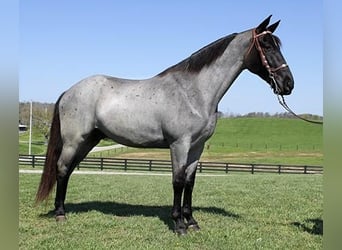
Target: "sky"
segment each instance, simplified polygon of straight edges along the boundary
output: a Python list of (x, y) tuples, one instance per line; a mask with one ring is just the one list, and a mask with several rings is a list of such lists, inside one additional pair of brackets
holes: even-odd
[[(322, 51), (323, 41), (323, 2), (318, 0), (284, 1), (261, 0), (257, 1), (228, 1), (224, 0), (196, 1), (140, 1), (136, 0), (116, 1), (97, 0), (69, 1), (64, 0), (54, 1), (45, 1), (41, 0), (27, 1), (21, 0), (19, 6), (19, 101), (34, 101), (54, 103), (63, 92), (82, 79), (94, 74), (102, 74), (131, 79), (147, 79), (184, 59), (202, 47), (226, 35), (236, 32), (241, 32), (255, 27), (271, 14), (273, 15), (271, 23), (282, 20), (275, 33), (282, 41), (282, 52), (294, 77), (295, 86), (291, 95), (286, 97), (287, 103), (298, 114), (309, 113), (323, 115), (323, 55)], [(271, 114), (285, 111), (279, 104), (268, 84), (245, 69), (219, 103), (219, 111), (231, 114), (246, 114), (250, 112), (267, 112)]]

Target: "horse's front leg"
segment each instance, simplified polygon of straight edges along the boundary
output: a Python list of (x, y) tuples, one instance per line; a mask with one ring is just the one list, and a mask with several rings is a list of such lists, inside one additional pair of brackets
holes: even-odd
[(187, 222), (187, 228), (190, 228), (196, 231), (200, 230), (200, 228), (197, 222), (193, 217), (192, 212), (192, 195), (195, 182), (195, 179), (197, 167), (198, 162), (203, 150), (204, 146), (204, 144), (203, 144), (191, 150), (189, 154), (189, 159), (190, 163), (185, 172), (184, 198), (183, 203), (183, 215)]
[(187, 227), (185, 223), (182, 208), (182, 197), (185, 185), (185, 171), (187, 166), (188, 154), (190, 147), (190, 140), (187, 138), (179, 140), (174, 143), (170, 146), (173, 174), (172, 180), (174, 195), (173, 206), (172, 210), (171, 215), (175, 223), (175, 232), (180, 235), (185, 235), (187, 232)]
[(196, 169), (195, 163), (197, 166), (198, 161), (196, 161), (192, 166), (187, 169), (191, 168), (191, 173), (187, 174), (184, 189), (183, 212), (183, 215), (187, 222), (187, 228), (190, 228), (196, 231), (200, 230), (200, 228), (198, 225), (197, 221), (193, 218), (192, 211), (192, 194), (195, 181), (195, 177)]
[[(173, 181), (174, 199), (172, 211), (172, 217), (175, 222), (175, 232), (181, 235), (187, 234), (187, 228), (190, 227), (199, 230), (198, 224), (192, 215), (192, 194), (197, 166), (198, 161), (201, 154), (203, 150), (204, 144), (194, 149), (190, 149), (190, 141), (184, 140), (171, 145), (171, 157), (173, 168)], [(182, 201), (183, 192), (184, 192), (183, 209), (181, 203)], [(186, 225), (184, 219), (188, 220)]]
[(177, 177), (173, 178), (173, 182), (174, 198), (172, 212), (171, 214), (173, 219), (175, 223), (175, 232), (180, 235), (185, 235), (186, 233), (187, 227), (184, 221), (184, 218), (182, 210), (181, 205), (182, 196), (184, 188), (184, 178), (181, 173), (176, 173)]

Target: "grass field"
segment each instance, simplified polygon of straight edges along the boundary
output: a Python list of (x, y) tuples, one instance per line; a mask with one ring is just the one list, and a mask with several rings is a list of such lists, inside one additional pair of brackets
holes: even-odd
[[(34, 198), (40, 177), (36, 174), (19, 174), (19, 249), (322, 249), (322, 216), (323, 212), (322, 175), (230, 174), (216, 177), (198, 176), (193, 197), (194, 213), (202, 229), (199, 233), (191, 232), (185, 237), (178, 237), (173, 232), (173, 223), (169, 215), (172, 203), (171, 176), (97, 175), (72, 175), (69, 187), (66, 204), (68, 220), (64, 223), (56, 223), (51, 212), (53, 205), (52, 198), (47, 205), (34, 206)], [(269, 163), (323, 165), (322, 126), (313, 125), (295, 119), (257, 118), (235, 118), (231, 119), (219, 119), (215, 134), (207, 143), (201, 161), (217, 161), (249, 163)], [(131, 158), (170, 159), (169, 150), (124, 148), (92, 154), (94, 156)], [(34, 130), (32, 150), (32, 154), (45, 154), (46, 148), (45, 139)], [(28, 133), (20, 134), (19, 153), (28, 154)], [(114, 144), (108, 140), (103, 140), (100, 145)]]
[(64, 223), (56, 223), (50, 211), (53, 207), (52, 199), (47, 205), (34, 206), (34, 197), (40, 176), (36, 174), (19, 174), (19, 249), (166, 249), (322, 249), (322, 218), (323, 208), (322, 185), (322, 175), (234, 174), (214, 177), (197, 176), (193, 199), (194, 213), (202, 228), (200, 232), (190, 232), (186, 237), (178, 237), (172, 232), (173, 222), (169, 216), (172, 202), (171, 176), (84, 175), (72, 175), (70, 182), (66, 204), (68, 220)]
[[(298, 164), (317, 165), (323, 165), (323, 139), (322, 126), (313, 124), (306, 123), (300, 120), (294, 119), (264, 118), (231, 118), (227, 119), (219, 119), (214, 135), (207, 143), (201, 159), (203, 161), (216, 161), (248, 163)], [(124, 148), (102, 152), (92, 153), (91, 156), (106, 157), (137, 158), (160, 159), (170, 159), (169, 150)], [(44, 138), (35, 130), (32, 151), (33, 154), (44, 154), (46, 150), (44, 143)], [(20, 134), (19, 153), (27, 154), (28, 150), (28, 133)], [(113, 143), (109, 140), (102, 140), (101, 145), (107, 145)]]

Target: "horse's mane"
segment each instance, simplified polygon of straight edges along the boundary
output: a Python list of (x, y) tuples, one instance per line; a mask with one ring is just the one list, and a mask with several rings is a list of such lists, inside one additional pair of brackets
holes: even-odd
[(181, 71), (194, 72), (192, 73), (200, 72), (203, 67), (208, 66), (214, 62), (217, 58), (221, 56), (231, 41), (236, 37), (237, 33), (232, 33), (234, 34), (229, 35), (217, 40), (206, 46), (194, 53), (189, 57), (185, 59), (177, 64), (168, 68), (159, 74), (157, 76), (162, 76), (167, 74), (171, 72)]

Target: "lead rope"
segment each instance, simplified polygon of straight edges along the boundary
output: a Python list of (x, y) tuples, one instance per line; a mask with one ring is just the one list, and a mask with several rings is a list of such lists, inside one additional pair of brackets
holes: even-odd
[[(315, 124), (319, 124), (323, 125), (323, 122), (321, 121), (316, 121), (307, 119), (298, 115), (293, 111), (290, 108), (287, 104), (285, 100), (283, 95), (281, 95), (277, 94), (278, 101), (283, 108), (294, 116), (304, 121)], [(272, 87), (275, 88), (275, 93), (279, 93), (279, 88), (275, 78), (273, 72), (269, 70), (269, 76), (274, 86)], [(279, 67), (278, 68), (284, 67), (283, 66), (283, 65)], [(285, 65), (286, 67), (288, 66), (286, 65)]]
[(300, 119), (310, 123), (319, 124), (323, 125), (323, 121), (319, 121), (309, 120), (305, 118), (298, 115), (290, 109), (285, 101), (284, 97), (282, 94), (281, 96), (277, 94), (277, 96), (278, 100), (281, 105), (282, 106), (283, 106), (285, 110), (289, 112), (296, 117)]

